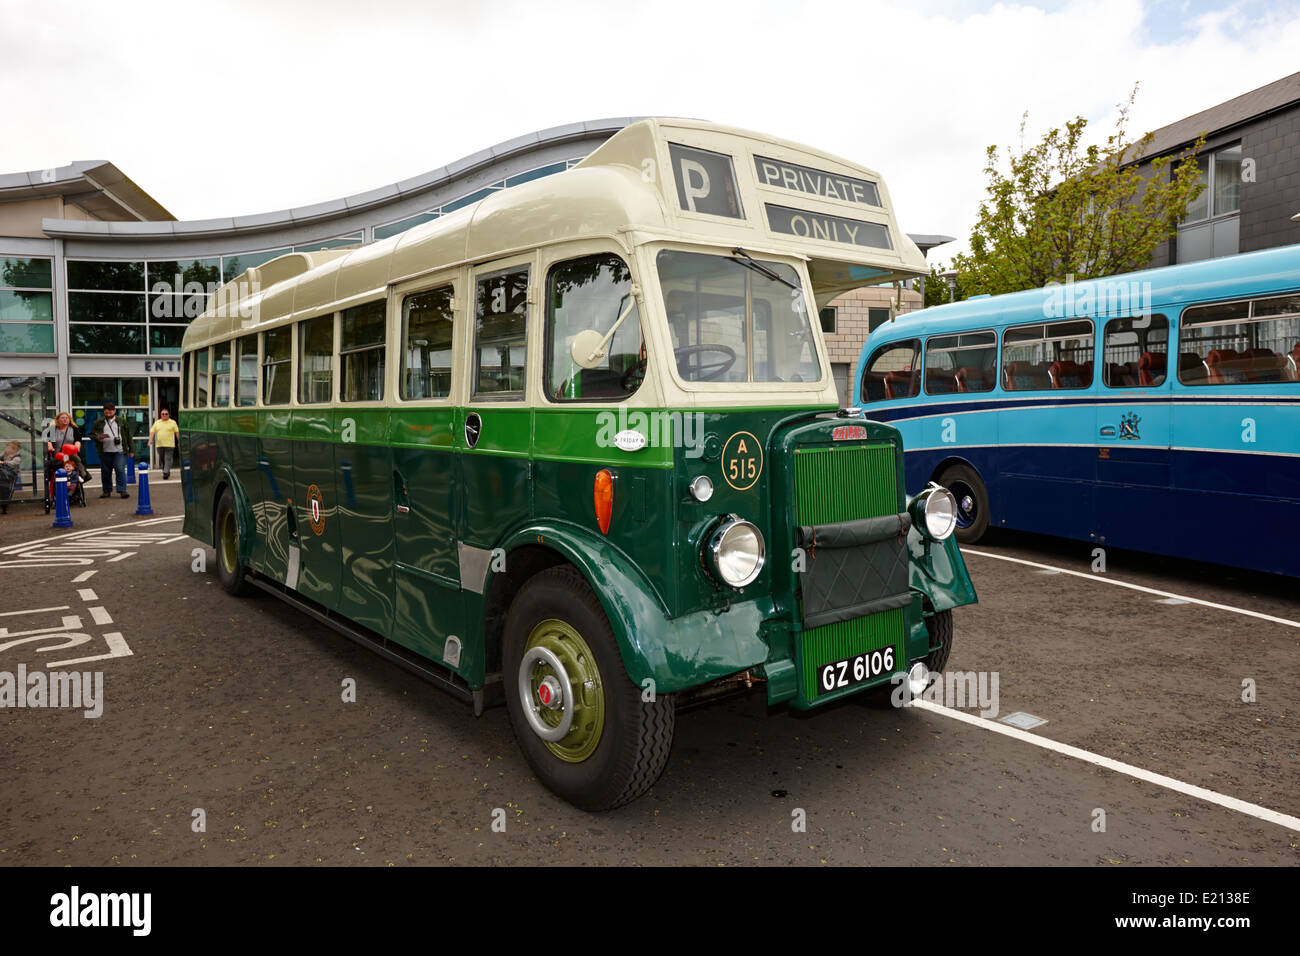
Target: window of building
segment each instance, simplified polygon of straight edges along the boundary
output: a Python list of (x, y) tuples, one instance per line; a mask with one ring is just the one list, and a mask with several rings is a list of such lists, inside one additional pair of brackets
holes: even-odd
[(995, 332), (990, 330), (933, 337), (927, 340), (925, 348), (925, 390), (928, 395), (991, 391), (996, 383), (997, 348)]
[(1013, 391), (1044, 389), (1078, 389), (1091, 387), (1093, 375), (1093, 323), (1087, 319), (1008, 328), (1003, 334), (1002, 383), (1004, 389)]
[(45, 258), (0, 258), (0, 353), (54, 354), (52, 260)]
[(889, 321), (891, 311), (887, 308), (870, 308), (868, 311), (868, 333), (872, 332), (880, 326)]
[(298, 323), (299, 361), (298, 365), (299, 377), (298, 402), (304, 404), (326, 403), (333, 399), (333, 387), (332, 372), (333, 368), (335, 315), (331, 313)]
[(1163, 315), (1115, 318), (1107, 322), (1104, 330), (1103, 353), (1103, 380), (1106, 386), (1113, 388), (1157, 387), (1166, 380), (1169, 329), (1167, 318)]
[(403, 344), (401, 397), (405, 399), (431, 399), (449, 397), (451, 388), (453, 333), (453, 287), (449, 285), (406, 296), (403, 301)]
[(258, 335), (253, 334), (240, 337), (236, 342), (236, 357), (237, 373), (235, 379), (235, 405), (243, 407), (257, 406), (258, 396)]
[(919, 339), (909, 339), (903, 341), (888, 343), (877, 348), (868, 361), (862, 381), (862, 400), (866, 403), (915, 396), (919, 394), (921, 344)]
[(524, 399), (528, 283), (530, 274), (529, 267), (522, 266), (480, 276), (476, 280), (475, 311), (475, 353), (474, 396), (516, 400)]
[(1185, 224), (1239, 211), (1240, 206), (1242, 147), (1240, 143), (1198, 156), (1198, 181), (1206, 186), (1197, 197), (1189, 202), (1184, 220)]
[(346, 402), (379, 401), (384, 397), (384, 388), (386, 345), (386, 300), (379, 300), (345, 310), (341, 313), (341, 400)]
[(292, 327), (288, 325), (263, 332), (263, 402), (267, 405), (287, 405), (290, 400), (290, 392), (292, 349), (291, 345)]
[[(74, 376), (71, 380), (72, 414), (75, 423), (85, 434), (101, 416), (105, 401), (113, 401), (117, 406), (116, 417), (125, 424), (133, 436), (134, 452), (137, 457), (143, 457), (147, 452), (149, 397), (149, 381), (147, 377), (88, 377)], [(92, 459), (89, 463), (94, 464), (97, 459), (93, 443), (90, 444)]]
[(1179, 334), (1178, 380), (1187, 385), (1216, 385), (1270, 383), (1300, 383), (1300, 294), (1293, 294), (1188, 308), (1184, 311)]
[(287, 247), (257, 252), (249, 252), (223, 257), (221, 261), (223, 278), (225, 282), (230, 282), (249, 269), (262, 265), (274, 259), (292, 252), (291, 248)]
[(837, 330), (837, 307), (829, 306), (819, 310), (819, 315), (822, 331), (826, 334), (835, 334)]
[[(620, 400), (636, 392), (645, 376), (644, 344), (637, 305), (631, 294), (631, 273), (626, 263), (616, 254), (600, 254), (555, 264), (548, 276), (545, 391), (551, 401)], [(584, 368), (573, 360), (571, 347), (576, 336), (587, 329), (609, 337), (604, 356), (594, 368)]]

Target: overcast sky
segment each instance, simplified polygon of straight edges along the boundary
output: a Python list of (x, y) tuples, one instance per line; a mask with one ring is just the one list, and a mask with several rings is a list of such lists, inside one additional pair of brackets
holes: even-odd
[[(1300, 0), (1227, 4), (1205, 0), (1057, 0), (989, 5), (975, 0), (709, 3), (562, 0), (558, 2), (369, 0), (210, 0), (190, 7), (174, 0), (58, 3), (0, 0), (0, 92), (4, 106), (0, 172), (42, 169), (85, 159), (109, 159), (181, 220), (264, 212), (348, 195), (407, 178), (520, 134), (577, 120), (630, 115), (692, 116), (767, 132), (824, 149), (878, 170), (889, 184), (904, 230), (965, 237), (983, 192), (984, 147), (1016, 143), (1021, 113), (1029, 109), (1031, 134), (1083, 114), (1102, 138), (1135, 81), (1142, 83), (1132, 127), (1139, 134), (1300, 70)], [(931, 253), (932, 262), (952, 254), (950, 245)]]

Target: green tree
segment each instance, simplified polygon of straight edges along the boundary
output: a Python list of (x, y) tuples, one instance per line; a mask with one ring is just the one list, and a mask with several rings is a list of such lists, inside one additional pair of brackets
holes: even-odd
[(1156, 245), (1174, 235), (1189, 202), (1206, 187), (1199, 179), (1196, 158), (1203, 145), (1203, 136), (1179, 155), (1156, 158), (1145, 175), (1136, 162), (1153, 140), (1150, 132), (1133, 144), (1125, 137), (1129, 114), (1137, 93), (1137, 86), (1120, 109), (1114, 130), (1103, 146), (1082, 144), (1087, 122), (1082, 116), (1046, 134), (1040, 142), (1026, 149), (1023, 144), (1027, 113), (1021, 118), (1021, 152), (1006, 150), (1007, 168), (1002, 170), (996, 146), (987, 148), (987, 196), (979, 205), (978, 221), (970, 237), (970, 252), (954, 258), (959, 283), (966, 295), (1002, 293), (1043, 286), (1048, 282), (1104, 276), (1148, 267)]
[(951, 270), (941, 262), (931, 265), (929, 276), (924, 279), (924, 290), (920, 279), (913, 280), (912, 287), (915, 291), (923, 292), (923, 307), (926, 308), (964, 299), (966, 295), (958, 278), (950, 289), (948, 277), (942, 274)]

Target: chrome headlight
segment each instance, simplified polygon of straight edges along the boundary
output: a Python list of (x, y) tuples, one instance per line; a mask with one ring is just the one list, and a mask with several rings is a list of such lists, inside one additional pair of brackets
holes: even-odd
[(764, 540), (758, 528), (751, 523), (740, 519), (735, 515), (729, 515), (709, 538), (706, 546), (715, 574), (724, 582), (735, 588), (741, 588), (753, 582), (761, 571), (765, 560)]
[(915, 526), (933, 540), (942, 541), (951, 535), (956, 528), (957, 509), (956, 500), (949, 490), (932, 482), (927, 488), (913, 499), (909, 509)]

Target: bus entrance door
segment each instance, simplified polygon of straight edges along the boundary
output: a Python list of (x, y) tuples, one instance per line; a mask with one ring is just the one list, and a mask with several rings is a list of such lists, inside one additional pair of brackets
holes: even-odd
[[(1170, 422), (1169, 385), (1167, 381), (1162, 388), (1136, 391), (1126, 395), (1130, 402), (1101, 402), (1096, 407), (1096, 478), (1091, 539), (1102, 545), (1149, 550), (1150, 540), (1156, 528), (1168, 527), (1176, 516), (1170, 513)], [(1106, 399), (1125, 394), (1120, 390), (1106, 387), (1103, 391)]]

